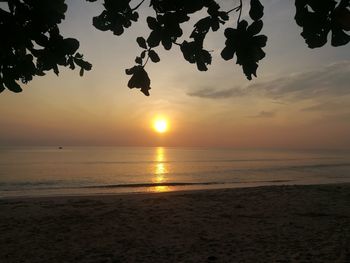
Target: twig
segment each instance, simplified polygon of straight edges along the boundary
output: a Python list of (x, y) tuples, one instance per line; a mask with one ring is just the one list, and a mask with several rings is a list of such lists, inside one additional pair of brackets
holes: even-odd
[(146, 61), (143, 65), (142, 67), (144, 68), (148, 62), (150, 57), (149, 54), (150, 53), (147, 53), (147, 57)]
[(239, 16), (237, 22), (237, 26), (239, 24), (240, 20), (243, 7), (243, 5), (242, 0), (240, 0), (239, 12)]
[(226, 12), (228, 14), (232, 12), (232, 11), (236, 11), (239, 10), (240, 6), (238, 6)]
[(143, 3), (145, 0), (142, 0), (136, 7), (131, 10), (134, 11), (138, 9)]

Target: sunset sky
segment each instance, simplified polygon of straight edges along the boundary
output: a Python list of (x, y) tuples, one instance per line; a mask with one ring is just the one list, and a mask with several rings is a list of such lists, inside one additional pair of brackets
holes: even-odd
[[(134, 59), (141, 52), (135, 40), (137, 36), (147, 37), (149, 33), (145, 21), (147, 15), (154, 15), (146, 7), (140, 10), (141, 19), (121, 36), (115, 36), (110, 32), (100, 32), (92, 26), (92, 17), (101, 13), (101, 4), (70, 0), (61, 30), (65, 37), (76, 37), (80, 42), (80, 50), (93, 65), (93, 70), (80, 77), (78, 71), (61, 68), (59, 78), (51, 72), (44, 77), (38, 77), (28, 84), (20, 94), (14, 94), (6, 90), (0, 96), (0, 146), (14, 145), (131, 146), (188, 146), (254, 148), (350, 149), (350, 54), (349, 45), (335, 48), (328, 43), (324, 47), (313, 50), (309, 49), (300, 35), (301, 30), (294, 21), (295, 10), (293, 1), (277, 0), (264, 0), (265, 12), (263, 33), (269, 37), (266, 50), (267, 57), (259, 63), (258, 78), (248, 81), (243, 74), (242, 69), (232, 61), (224, 61), (219, 55), (224, 46), (223, 30), (210, 33), (205, 43), (206, 49), (213, 50), (213, 62), (206, 73), (197, 71), (196, 66), (185, 61), (178, 47), (166, 52), (159, 46), (157, 50), (162, 62), (156, 64), (148, 63), (147, 70), (151, 79), (151, 97), (146, 97), (139, 90), (127, 88), (128, 77), (123, 70), (134, 65)], [(152, 120), (159, 116), (168, 119), (169, 127), (167, 133), (158, 134), (152, 128)], [(193, 23), (198, 20), (198, 15), (193, 17), (193, 22), (185, 27), (183, 39), (187, 39)], [(231, 1), (217, 1), (229, 9), (235, 6)], [(233, 24), (237, 20), (231, 19), (225, 27)]]

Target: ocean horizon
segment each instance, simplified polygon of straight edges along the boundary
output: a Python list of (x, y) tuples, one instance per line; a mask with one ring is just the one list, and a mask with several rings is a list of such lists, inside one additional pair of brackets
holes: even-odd
[(322, 150), (241, 150), (226, 148), (165, 147), (14, 147), (1, 147), (0, 152), (0, 197), (71, 195), (158, 192), (182, 190), (229, 188), (273, 185), (345, 183), (350, 181), (350, 151)]

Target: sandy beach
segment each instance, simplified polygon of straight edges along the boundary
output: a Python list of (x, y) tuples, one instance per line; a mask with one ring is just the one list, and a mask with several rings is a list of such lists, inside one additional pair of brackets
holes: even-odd
[(106, 196), (52, 197), (24, 199), (0, 199), (0, 262), (104, 262), (108, 263), (127, 262), (350, 262), (350, 184), (336, 185), (292, 186), (275, 186), (251, 188), (195, 191), (149, 194), (139, 194)]

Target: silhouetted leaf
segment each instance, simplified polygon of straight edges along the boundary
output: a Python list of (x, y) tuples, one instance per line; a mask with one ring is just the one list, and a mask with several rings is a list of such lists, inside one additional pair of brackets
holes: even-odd
[(160, 44), (161, 38), (161, 36), (159, 32), (157, 31), (152, 31), (147, 40), (148, 46), (152, 48), (155, 47), (156, 47)]
[(39, 45), (43, 47), (44, 47), (48, 44), (49, 40), (48, 37), (42, 34), (38, 34), (35, 38), (35, 42)]
[(37, 68), (36, 75), (41, 76), (45, 76), (46, 74), (42, 71), (38, 69)]
[(259, 36), (255, 36), (251, 39), (253, 39), (254, 43), (255, 44), (259, 47), (265, 47), (266, 45), (267, 40), (267, 36), (263, 35), (257, 35)]
[(211, 64), (212, 59), (210, 54), (209, 52), (205, 50), (201, 50), (199, 54), (196, 55), (197, 63), (196, 62), (198, 70), (203, 71), (207, 71), (208, 69), (206, 65)]
[(194, 41), (190, 42), (184, 41), (181, 45), (181, 47), (180, 47), (184, 57), (188, 62), (192, 63), (196, 63), (198, 70), (202, 71), (206, 71), (207, 69), (207, 65), (211, 64), (212, 59), (210, 53), (206, 50), (203, 49), (201, 45)]
[(219, 17), (224, 21), (228, 21), (229, 20), (229, 16), (227, 12), (219, 12)]
[(336, 47), (346, 45), (350, 40), (350, 36), (345, 33), (341, 28), (333, 28), (332, 33), (331, 44)]
[(79, 74), (81, 77), (84, 75), (84, 68), (81, 68)]
[(147, 17), (146, 22), (147, 20), (148, 27), (152, 30), (158, 30), (160, 27), (157, 21), (154, 17)]
[(130, 16), (130, 20), (131, 20), (135, 22), (137, 22), (138, 18), (139, 18), (139, 14), (136, 12), (132, 13)]
[(141, 48), (147, 49), (147, 46), (146, 41), (143, 37), (139, 37), (136, 39), (138, 44)]
[(83, 55), (79, 53), (76, 53), (75, 56), (75, 58), (82, 59), (83, 57)]
[(124, 29), (122, 25), (117, 24), (116, 26), (115, 24), (115, 26), (112, 31), (113, 31), (113, 34), (118, 36), (123, 34), (124, 33)]
[(249, 34), (254, 35), (259, 34), (263, 26), (263, 21), (261, 20), (257, 20), (259, 21), (254, 21), (248, 28), (247, 30)]
[(136, 57), (135, 61), (136, 63), (141, 65), (142, 63), (142, 58), (140, 57)]
[(231, 28), (226, 28), (224, 32), (225, 37), (228, 39), (234, 38), (236, 34), (237, 29)]
[(106, 31), (110, 29), (108, 25), (108, 23), (107, 25), (101, 16), (98, 16), (93, 18), (93, 26), (99, 30), (104, 31)]
[(133, 75), (137, 69), (138, 67), (139, 66), (135, 66), (129, 69), (126, 69), (125, 72), (127, 75)]
[(0, 93), (2, 93), (5, 89), (5, 87), (1, 81), (0, 83)]
[(244, 74), (245, 74), (248, 80), (252, 80), (252, 75), (256, 77), (256, 73), (258, 66), (258, 62), (265, 57), (265, 53), (262, 49), (262, 47), (266, 46), (267, 37), (264, 35), (255, 35), (260, 32), (262, 25), (262, 21), (254, 21), (250, 27), (244, 19), (238, 24), (237, 29), (231, 28), (226, 28), (225, 33), (226, 38), (225, 47), (221, 53), (222, 58), (226, 60), (232, 59), (236, 53), (237, 59), (236, 63), (242, 66)]
[(249, 14), (251, 18), (255, 21), (260, 20), (263, 16), (263, 11), (264, 7), (263, 6), (260, 2), (259, 0), (251, 0), (250, 5), (250, 9)]
[(132, 74), (132, 76), (128, 83), (128, 87), (131, 89), (133, 88), (137, 88), (141, 90), (146, 96), (149, 96), (149, 90), (151, 89), (150, 84), (150, 80), (147, 73), (142, 66), (134, 66), (133, 68), (126, 70), (127, 74), (130, 75)]
[(90, 63), (81, 59), (74, 58), (74, 62), (80, 67), (85, 69), (83, 70), (87, 70), (87, 71), (91, 70), (92, 66)]
[(198, 21), (194, 26), (199, 32), (208, 32), (211, 26), (211, 17), (209, 16), (207, 17), (206, 17)]
[(149, 56), (152, 61), (152, 62), (156, 63), (160, 61), (160, 59), (158, 55), (154, 50), (150, 50), (148, 54), (149, 54)]
[(142, 51), (140, 56), (142, 59), (145, 58), (146, 52), (148, 51), (145, 50), (143, 51)]
[(66, 53), (66, 54), (70, 54), (71, 55), (75, 53), (79, 47), (79, 41), (75, 40), (77, 39), (70, 38), (66, 38), (65, 40), (64, 38), (64, 42)]
[(257, 77), (256, 73), (257, 67), (258, 69), (258, 64), (253, 62), (246, 61), (245, 63), (242, 63), (242, 66), (244, 74), (246, 75), (248, 80), (252, 80), (252, 76), (253, 74), (256, 78)]
[(167, 38), (163, 38), (162, 40), (162, 44), (163, 46), (166, 50), (170, 50), (172, 46), (172, 42), (171, 39)]
[(231, 59), (234, 57), (235, 49), (231, 47), (226, 46), (222, 51), (221, 53), (221, 57), (226, 60), (230, 60)]
[(347, 8), (341, 7), (343, 6), (339, 6), (334, 10), (333, 15), (335, 21), (339, 26), (342, 29), (348, 31), (350, 30), (350, 12), (349, 7)]
[(19, 84), (17, 84), (15, 80), (11, 79), (4, 79), (4, 83), (7, 88), (8, 89), (13, 92), (17, 93), (22, 92), (22, 89)]
[(58, 76), (59, 74), (58, 66), (56, 64), (52, 66), (52, 68), (55, 74)]
[(68, 61), (70, 69), (74, 70), (75, 69), (75, 65), (74, 62), (73, 57), (69, 57)]

